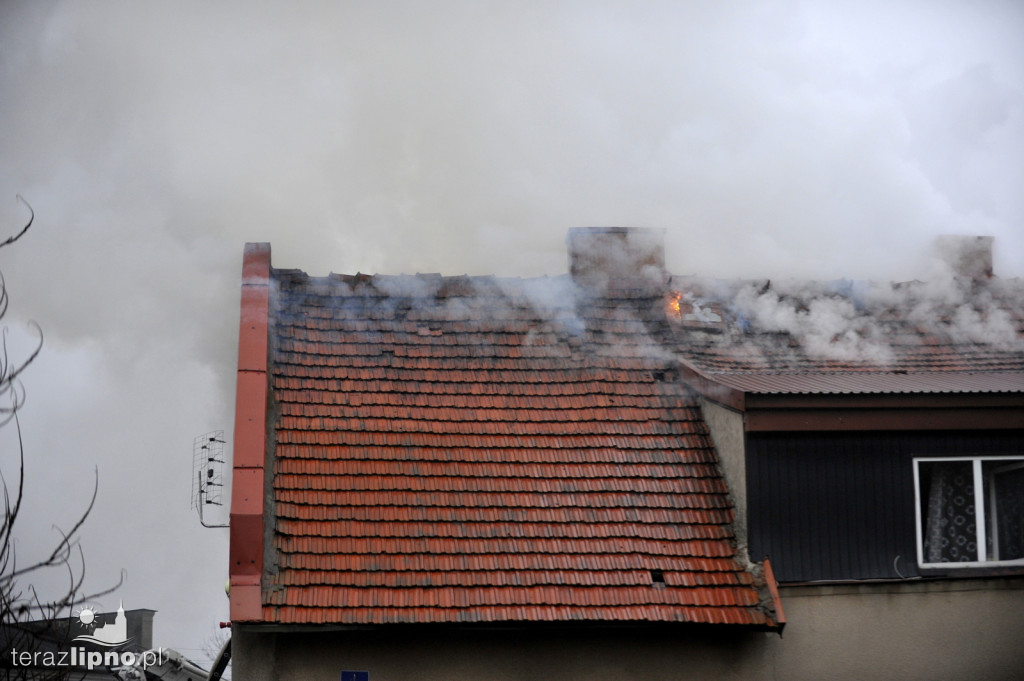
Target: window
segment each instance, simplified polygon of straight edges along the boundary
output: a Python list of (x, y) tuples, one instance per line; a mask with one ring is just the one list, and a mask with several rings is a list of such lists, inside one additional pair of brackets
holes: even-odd
[(917, 518), (917, 544), (918, 562), (923, 567), (972, 567), (1002, 565), (1024, 565), (1024, 457), (960, 457), (954, 458), (918, 458), (914, 460)]

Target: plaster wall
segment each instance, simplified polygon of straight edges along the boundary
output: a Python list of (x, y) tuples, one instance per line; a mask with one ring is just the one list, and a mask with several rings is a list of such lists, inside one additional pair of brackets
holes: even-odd
[(1024, 628), (1024, 579), (782, 587), (782, 598), (789, 621), (782, 637), (771, 633), (714, 630), (684, 626), (617, 628), (486, 629), (416, 627), (355, 631), (314, 629), (289, 633), (260, 633), (255, 626), (234, 627), (234, 678), (256, 681), (291, 681), (319, 679), (338, 681), (341, 671), (369, 671), (371, 681), (537, 681), (553, 679), (579, 679), (588, 681), (677, 680), (820, 680), (824, 679), (961, 681), (965, 679), (1019, 681), (1024, 664), (1020, 633)]
[(779, 587), (788, 622), (781, 640), (769, 642), (766, 665), (778, 678), (795, 679), (921, 680), (942, 681), (981, 679), (992, 681), (1010, 681), (1024, 678), (1024, 649), (1021, 634), (1024, 629), (1024, 578), (1000, 580), (954, 580), (930, 582), (916, 580), (888, 583)]
[[(342, 671), (369, 671), (371, 681), (539, 681), (582, 679), (590, 681), (620, 681), (660, 679), (743, 679), (747, 650), (758, 649), (765, 634), (745, 632), (729, 635), (692, 631), (686, 626), (651, 630), (644, 628), (618, 629), (495, 629), (483, 630), (410, 628), (376, 632), (363, 631), (305, 632), (290, 634), (243, 634), (233, 665), (233, 677), (257, 681), (291, 681), (321, 679), (337, 681)], [(247, 664), (243, 656), (254, 651), (253, 665)]]
[[(703, 415), (719, 457), (719, 461), (722, 472), (725, 477), (735, 509), (733, 527), (741, 560), (749, 560), (748, 547), (746, 478), (745, 449), (745, 434), (742, 414), (722, 406), (702, 397), (700, 402)], [(754, 557), (755, 561), (762, 561), (763, 557)]]

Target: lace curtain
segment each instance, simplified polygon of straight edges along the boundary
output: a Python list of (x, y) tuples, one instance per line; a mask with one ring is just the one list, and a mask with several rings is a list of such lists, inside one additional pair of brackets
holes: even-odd
[(994, 547), (990, 541), (989, 554), (995, 556), (1000, 560), (1014, 560), (1024, 558), (1024, 467), (1019, 463), (1008, 465), (992, 463), (992, 468), (994, 496), (997, 500), (996, 523), (997, 543)]
[(976, 533), (974, 487), (972, 464), (968, 461), (938, 462), (922, 464), (922, 470), (926, 475), (927, 503), (923, 542), (926, 563), (966, 562), (976, 561), (978, 557), (978, 547)]

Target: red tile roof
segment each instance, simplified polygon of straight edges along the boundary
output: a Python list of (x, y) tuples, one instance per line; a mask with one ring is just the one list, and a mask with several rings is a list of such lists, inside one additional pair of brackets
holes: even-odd
[[(269, 324), (272, 454), (268, 459), (271, 564), (263, 572), (258, 614), (232, 595), (233, 610), (248, 620), (282, 624), (605, 622), (686, 622), (779, 628), (768, 590), (736, 559), (729, 495), (695, 399), (676, 382), (664, 380), (667, 357), (652, 335), (664, 321), (660, 293), (626, 292), (610, 297), (587, 298), (566, 278), (507, 280), (484, 277), (310, 277), (298, 271), (272, 270)], [(246, 568), (245, 540), (233, 537), (232, 588)], [(238, 478), (234, 495), (256, 495), (255, 484)]]

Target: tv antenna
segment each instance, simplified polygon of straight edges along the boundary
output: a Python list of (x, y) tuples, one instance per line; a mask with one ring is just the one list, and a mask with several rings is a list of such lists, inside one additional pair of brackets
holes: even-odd
[(208, 524), (204, 518), (204, 509), (208, 506), (223, 506), (223, 468), (225, 464), (224, 449), (225, 439), (223, 430), (217, 430), (198, 436), (194, 439), (193, 450), (192, 505), (198, 512), (200, 523), (206, 528), (225, 528), (228, 524)]

